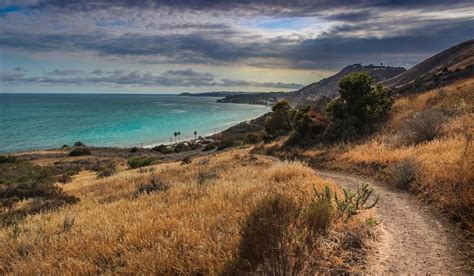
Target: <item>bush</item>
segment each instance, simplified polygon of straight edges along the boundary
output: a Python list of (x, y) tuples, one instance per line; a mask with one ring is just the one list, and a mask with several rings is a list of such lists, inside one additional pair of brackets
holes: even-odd
[(305, 207), (285, 195), (275, 195), (262, 201), (251, 214), (243, 226), (239, 248), (238, 259), (227, 268), (226, 274), (238, 275), (242, 274), (247, 275), (259, 274), (268, 275), (304, 275), (304, 269), (310, 266), (312, 253), (317, 245), (318, 240), (323, 236), (331, 224), (333, 209), (330, 203), (316, 199)]
[(192, 159), (191, 156), (187, 155), (189, 156), (184, 157), (181, 161), (182, 164), (190, 164), (192, 163)]
[(14, 163), (18, 161), (17, 157), (12, 155), (10, 155), (4, 156), (0, 155), (0, 164), (10, 163)]
[(394, 186), (403, 189), (407, 190), (411, 188), (412, 183), (416, 180), (416, 176), (418, 169), (418, 167), (414, 160), (404, 160), (404, 161), (391, 165), (388, 170), (388, 182)]
[(174, 151), (173, 147), (165, 145), (162, 144), (162, 145), (157, 146), (152, 149), (153, 150), (159, 152), (163, 154), (167, 154), (174, 153)]
[(156, 159), (152, 157), (144, 156), (140, 157), (138, 157), (130, 158), (127, 163), (128, 167), (132, 169), (138, 168), (151, 165), (155, 163), (156, 161)]
[(134, 195), (136, 197), (142, 194), (147, 194), (155, 192), (160, 192), (165, 191), (169, 189), (169, 184), (165, 182), (161, 179), (155, 174), (151, 174), (150, 178), (148, 183), (142, 184), (140, 185)]
[(103, 178), (111, 176), (117, 172), (117, 167), (115, 163), (114, 162), (110, 162), (100, 167), (98, 171), (96, 172), (97, 176), (97, 178)]
[(61, 147), (64, 149), (70, 148), (69, 147), (69, 145), (65, 144)]
[(227, 140), (222, 140), (217, 147), (217, 149), (218, 151), (223, 150), (227, 148), (229, 148), (233, 146), (234, 146), (234, 141), (229, 139), (225, 139)]
[[(62, 179), (54, 174), (54, 168), (34, 165), (27, 161), (19, 161), (15, 163), (3, 164), (0, 168), (0, 183), (4, 183), (7, 185), (0, 185), (0, 206), (9, 210), (0, 213), (0, 227), (7, 226), (28, 215), (48, 210), (52, 210), (66, 204), (75, 204), (80, 200), (76, 197), (64, 193), (60, 187), (54, 185), (54, 182)], [(32, 199), (31, 204), (26, 204), (14, 209), (9, 209), (15, 204), (21, 200), (27, 199)]]
[(189, 151), (190, 149), (185, 143), (181, 143), (176, 145), (175, 145), (174, 150), (177, 154), (178, 153), (185, 151)]
[(399, 135), (402, 143), (406, 145), (411, 145), (429, 141), (433, 140), (439, 137), (442, 129), (443, 124), (446, 120), (446, 117), (443, 112), (436, 110), (431, 109), (416, 113), (414, 117), (409, 121), (405, 125)]
[(135, 153), (139, 151), (140, 150), (136, 147), (134, 147), (130, 149), (131, 154), (132, 153)]
[(209, 172), (203, 171), (198, 173), (197, 178), (196, 180), (197, 184), (201, 185), (207, 182), (211, 181), (219, 176), (218, 175), (216, 172), (211, 171)]
[(211, 143), (207, 144), (204, 148), (203, 151), (210, 151), (215, 149), (216, 147), (217, 146), (213, 143)]
[(245, 141), (250, 144), (255, 144), (261, 141), (261, 137), (254, 133), (249, 133), (246, 137)]
[(69, 154), (69, 156), (73, 157), (74, 156), (79, 156), (90, 155), (91, 153), (89, 149), (85, 147), (76, 147), (78, 148), (74, 148)]
[(74, 147), (85, 147), (86, 145), (79, 141), (78, 141), (74, 143)]

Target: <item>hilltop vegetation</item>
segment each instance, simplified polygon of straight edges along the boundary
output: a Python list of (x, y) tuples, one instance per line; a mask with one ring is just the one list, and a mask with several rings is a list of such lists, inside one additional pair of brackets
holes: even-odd
[[(313, 136), (312, 141), (306, 138), (299, 140), (294, 137), (303, 137), (293, 133), (265, 146), (256, 149), (260, 152), (266, 152), (283, 156), (299, 156), (306, 159), (317, 167), (347, 171), (373, 176), (390, 183), (395, 187), (406, 189), (435, 204), (468, 231), (474, 230), (473, 188), (474, 176), (474, 153), (472, 143), (474, 131), (474, 119), (473, 114), (474, 96), (472, 92), (474, 88), (474, 79), (467, 79), (450, 85), (415, 95), (400, 97), (396, 99), (391, 110), (387, 115), (387, 122), (377, 123), (377, 131), (367, 137), (355, 135), (345, 138), (343, 143), (329, 144), (324, 140), (324, 136)], [(344, 127), (338, 137), (343, 138), (348, 128)], [(317, 123), (313, 118), (312, 123)]]

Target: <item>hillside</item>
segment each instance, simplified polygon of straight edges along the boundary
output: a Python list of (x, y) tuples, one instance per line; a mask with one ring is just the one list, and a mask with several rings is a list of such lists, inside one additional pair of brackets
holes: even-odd
[(309, 85), (301, 89), (290, 94), (288, 98), (290, 102), (295, 105), (311, 102), (315, 102), (324, 97), (333, 98), (338, 94), (338, 83), (341, 78), (349, 74), (357, 72), (366, 72), (374, 78), (376, 82), (382, 81), (393, 77), (403, 73), (406, 69), (399, 67), (373, 66), (374, 65), (365, 66), (357, 64), (347, 66), (336, 74), (320, 81)]
[(445, 50), (423, 61), (397, 76), (382, 82), (383, 85), (394, 89), (403, 93), (425, 90), (441, 85), (445, 85), (457, 79), (474, 76), (474, 40), (469, 40)]
[[(332, 205), (319, 197), (325, 187), (339, 191), (331, 181), (322, 180), (309, 167), (299, 162), (281, 162), (269, 157), (250, 154), (248, 149), (234, 149), (184, 162), (172, 162), (135, 169), (122, 170), (114, 175), (100, 178), (90, 171), (81, 171), (68, 183), (60, 185), (63, 192), (55, 197), (68, 195), (77, 198), (77, 202), (58, 209), (49, 204), (49, 210), (18, 219), (12, 226), (0, 227), (0, 273), (33, 274), (108, 273), (176, 275), (211, 275), (288, 274), (293, 271), (302, 274), (360, 272), (360, 265), (365, 256), (365, 245), (372, 234), (369, 214), (361, 214), (347, 218)], [(42, 194), (35, 198), (24, 200), (10, 207), (13, 211), (38, 205)]]

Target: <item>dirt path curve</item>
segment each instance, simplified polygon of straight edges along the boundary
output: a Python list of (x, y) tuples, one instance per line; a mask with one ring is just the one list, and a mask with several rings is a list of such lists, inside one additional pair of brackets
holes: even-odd
[(369, 274), (393, 273), (398, 274), (453, 274), (472, 273), (472, 262), (463, 255), (466, 251), (459, 248), (465, 247), (457, 237), (452, 227), (441, 218), (435, 216), (436, 213), (417, 201), (415, 197), (407, 192), (394, 190), (381, 184), (359, 177), (339, 173), (315, 171), (324, 179), (331, 179), (347, 190), (355, 190), (361, 182), (368, 182), (380, 197), (380, 201), (377, 207), (377, 220), (381, 221), (382, 231), (381, 237), (375, 246), (374, 254), (369, 254), (366, 270)]

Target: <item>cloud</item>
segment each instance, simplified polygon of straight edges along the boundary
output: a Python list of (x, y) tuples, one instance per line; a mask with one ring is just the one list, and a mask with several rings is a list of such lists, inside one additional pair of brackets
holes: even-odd
[(20, 72), (27, 72), (28, 70), (20, 66), (21, 67), (17, 67), (13, 69), (13, 71)]
[(83, 70), (69, 69), (64, 70), (60, 69), (54, 69), (56, 70), (47, 73), (47, 75), (54, 76), (71, 76), (79, 74), (83, 72)]
[[(80, 58), (85, 57), (101, 62), (119, 62), (126, 63), (194, 65), (244, 66), (317, 70), (336, 70), (353, 63), (383, 63), (397, 66), (410, 66), (435, 53), (455, 44), (472, 38), (472, 26), (474, 22), (472, 0), (449, 2), (442, 1), (376, 0), (350, 1), (344, 0), (301, 0), (297, 1), (275, 0), (233, 0), (225, 1), (203, 0), (165, 0), (135, 1), (131, 0), (75, 1), (49, 0), (38, 1), (27, 0), (22, 2), (7, 1), (5, 7), (15, 5), (23, 7), (20, 12), (10, 13), (0, 19), (0, 51), (11, 51), (25, 53), (36, 58), (48, 55), (63, 58), (73, 54)], [(263, 18), (278, 22), (278, 18), (305, 18), (309, 25), (290, 29), (265, 27), (265, 24), (254, 24)], [(79, 75), (83, 72), (53, 72), (48, 77)], [(100, 70), (88, 76), (99, 78), (114, 74)], [(185, 79), (189, 85), (201, 82), (196, 78), (189, 76)], [(171, 76), (159, 76), (163, 83), (174, 81)], [(158, 79), (150, 80), (148, 76), (142, 76), (145, 80), (153, 82)], [(277, 82), (265, 85), (279, 85)]]
[[(81, 71), (74, 74), (59, 74), (51, 75), (50, 72), (40, 76), (28, 76), (23, 73), (4, 72), (0, 74), (0, 83), (7, 85), (26, 85), (30, 84), (41, 85), (60, 85), (83, 86), (116, 86), (149, 87), (229, 87), (259, 87), (285, 89), (298, 89), (304, 86), (302, 84), (275, 82), (252, 82), (241, 80), (223, 79), (219, 79), (213, 74), (205, 72), (197, 72), (191, 69), (179, 70), (169, 70), (159, 74), (154, 74), (150, 72), (138, 70), (119, 70), (111, 71), (96, 69), (88, 73)], [(62, 70), (58, 69), (52, 72), (59, 71), (64, 72), (80, 70)]]

